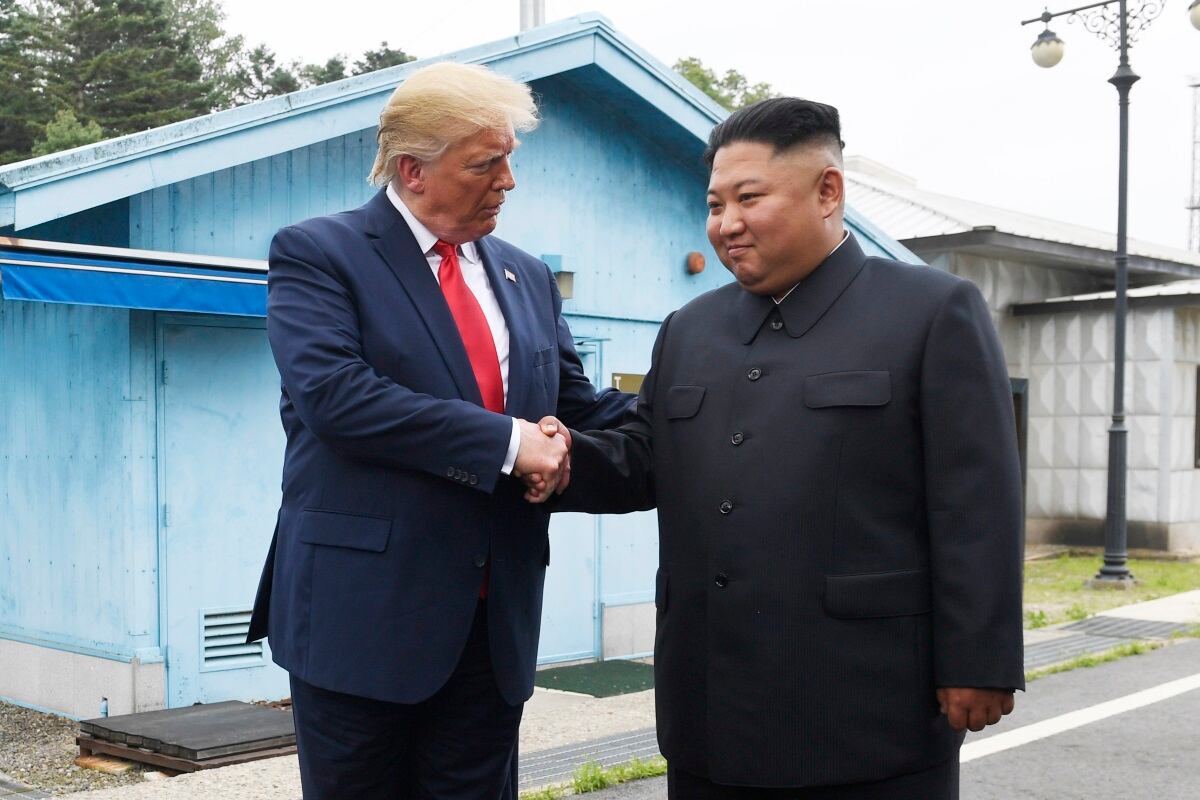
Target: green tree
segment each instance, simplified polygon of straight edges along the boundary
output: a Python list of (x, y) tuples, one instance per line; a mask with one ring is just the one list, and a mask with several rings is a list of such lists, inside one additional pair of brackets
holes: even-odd
[(751, 85), (746, 77), (736, 70), (729, 70), (720, 78), (698, 58), (690, 57), (677, 60), (673, 69), (727, 110), (734, 111), (762, 100), (777, 96), (770, 84), (762, 82)]
[(354, 63), (352, 74), (359, 75), (402, 64), (415, 60), (415, 56), (410, 55), (403, 51), (389, 47), (387, 41), (382, 41), (377, 49), (365, 51), (361, 59)]
[(312, 64), (304, 65), (300, 70), (300, 76), (305, 86), (316, 86), (347, 78), (345, 58), (341, 56), (330, 57), (324, 64)]
[(56, 34), (47, 46), (47, 97), (56, 108), (73, 110), (77, 117), (96, 120), (107, 136), (131, 133), (204, 114), (212, 108), (215, 93), (213, 83), (205, 78), (188, 33), (173, 28), (171, 10), (164, 0), (45, 0), (38, 23), (51, 25)]
[(26, 158), (50, 115), (40, 93), (42, 77), (36, 44), (42, 33), (37, 23), (37, 18), (26, 5), (16, 0), (0, 0), (0, 165)]
[(237, 90), (234, 97), (234, 104), (239, 105), (298, 90), (302, 88), (295, 64), (290, 67), (278, 64), (274, 53), (265, 45), (260, 44), (250, 51), (241, 55), (237, 69)]
[(201, 66), (203, 79), (211, 83), (213, 88), (214, 110), (234, 106), (239, 87), (238, 63), (244, 49), (244, 38), (239, 35), (230, 35), (223, 29), (226, 16), (221, 0), (168, 0), (168, 8), (175, 31), (188, 35)]
[(33, 145), (32, 155), (36, 157), (93, 143), (104, 138), (104, 134), (99, 124), (93, 120), (86, 123), (79, 122), (72, 110), (59, 110), (52, 121), (47, 123), (40, 139)]

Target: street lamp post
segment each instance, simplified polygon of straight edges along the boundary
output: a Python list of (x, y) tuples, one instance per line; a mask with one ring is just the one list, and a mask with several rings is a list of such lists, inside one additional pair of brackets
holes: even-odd
[[(1127, 565), (1127, 516), (1126, 512), (1127, 462), (1127, 431), (1124, 408), (1124, 380), (1127, 301), (1128, 121), (1130, 88), (1140, 79), (1129, 65), (1128, 51), (1139, 35), (1162, 11), (1165, 0), (1108, 0), (1054, 13), (1045, 10), (1039, 17), (1022, 21), (1022, 25), (1040, 22), (1047, 26), (1030, 50), (1033, 60), (1041, 67), (1049, 68), (1059, 63), (1064, 53), (1064, 43), (1049, 28), (1050, 19), (1066, 16), (1069, 23), (1078, 22), (1119, 51), (1118, 69), (1109, 80), (1118, 91), (1119, 119), (1118, 204), (1117, 243), (1114, 261), (1115, 276), (1113, 416), (1109, 432), (1108, 475), (1104, 563), (1091, 583), (1095, 587), (1126, 587), (1134, 581)], [(1200, 29), (1200, 0), (1192, 0), (1188, 12), (1193, 25)]]

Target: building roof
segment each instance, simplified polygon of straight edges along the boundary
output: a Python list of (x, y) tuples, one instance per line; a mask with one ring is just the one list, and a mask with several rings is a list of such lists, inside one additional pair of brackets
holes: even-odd
[[(1200, 280), (1186, 280), (1165, 284), (1132, 288), (1126, 292), (1130, 308), (1174, 306), (1200, 307)], [(1047, 299), (1039, 302), (1012, 305), (1012, 313), (1016, 316), (1097, 310), (1111, 311), (1114, 307), (1115, 291), (1106, 291)]]
[[(846, 160), (847, 196), (857, 209), (890, 235), (914, 247), (920, 245), (933, 248), (939, 237), (954, 237), (946, 243), (1035, 251), (1067, 266), (1111, 270), (1112, 254), (1116, 246), (1116, 236), (1111, 233), (928, 191), (919, 187), (915, 179), (865, 157), (853, 156)], [(1152, 273), (1163, 273), (1200, 278), (1200, 253), (1130, 238), (1128, 242), (1131, 270)], [(1032, 247), (1030, 241), (1047, 243), (1047, 247)]]
[(660, 113), (656, 120), (670, 120), (673, 133), (704, 141), (711, 127), (726, 116), (726, 112), (706, 95), (616, 31), (608, 20), (596, 14), (585, 14), (496, 41), (429, 59), (424, 59), (130, 135), (0, 167), (0, 227), (11, 226), (18, 230), (155, 188), (376, 126), (385, 98), (416, 69), (441, 60), (482, 64), (525, 83), (583, 67), (596, 67)]
[[(414, 71), (436, 61), (482, 64), (525, 83), (570, 72), (581, 89), (612, 100), (620, 108), (636, 97), (644, 109), (628, 117), (648, 135), (670, 145), (698, 149), (728, 112), (685, 79), (616, 31), (608, 20), (596, 13), (588, 13), (464, 50), (404, 64), (134, 134), (0, 167), (0, 230), (9, 227), (15, 232), (150, 190), (374, 127), (387, 96)], [(847, 210), (847, 222), (891, 258), (920, 264), (925, 262), (854, 207)]]

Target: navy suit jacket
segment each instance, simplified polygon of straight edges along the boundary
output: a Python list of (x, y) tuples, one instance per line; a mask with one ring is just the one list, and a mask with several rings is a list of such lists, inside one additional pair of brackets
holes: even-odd
[(296, 677), (322, 688), (391, 702), (414, 703), (430, 697), (449, 678), (468, 635), (486, 565), (490, 563), (488, 623), (495, 678), (505, 699), (514, 705), (530, 697), (538, 643), (544, 573), (549, 561), (548, 512), (523, 500), (521, 482), (501, 473), (515, 417), (534, 420), (553, 413), (575, 428), (607, 428), (619, 423), (634, 398), (612, 390), (596, 391), (585, 375), (564, 318), (554, 276), (543, 262), (492, 236), (476, 242), (511, 336), (506, 414), (485, 411), (460, 335), (432, 271), (402, 216), (382, 191), (360, 209), (307, 220), (279, 231), (270, 246), (267, 331), (282, 381), (281, 417), (287, 438), (279, 519), (258, 591), (249, 638), (269, 637), (274, 660)]

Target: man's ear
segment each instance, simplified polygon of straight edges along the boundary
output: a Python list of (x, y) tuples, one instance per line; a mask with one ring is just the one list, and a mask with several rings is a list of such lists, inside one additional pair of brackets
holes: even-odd
[(844, 174), (838, 167), (830, 166), (824, 169), (820, 177), (818, 187), (820, 205), (823, 218), (828, 219), (842, 207), (844, 200)]
[(396, 179), (400, 186), (415, 194), (423, 194), (426, 184), (426, 163), (410, 155), (405, 154), (397, 157)]

